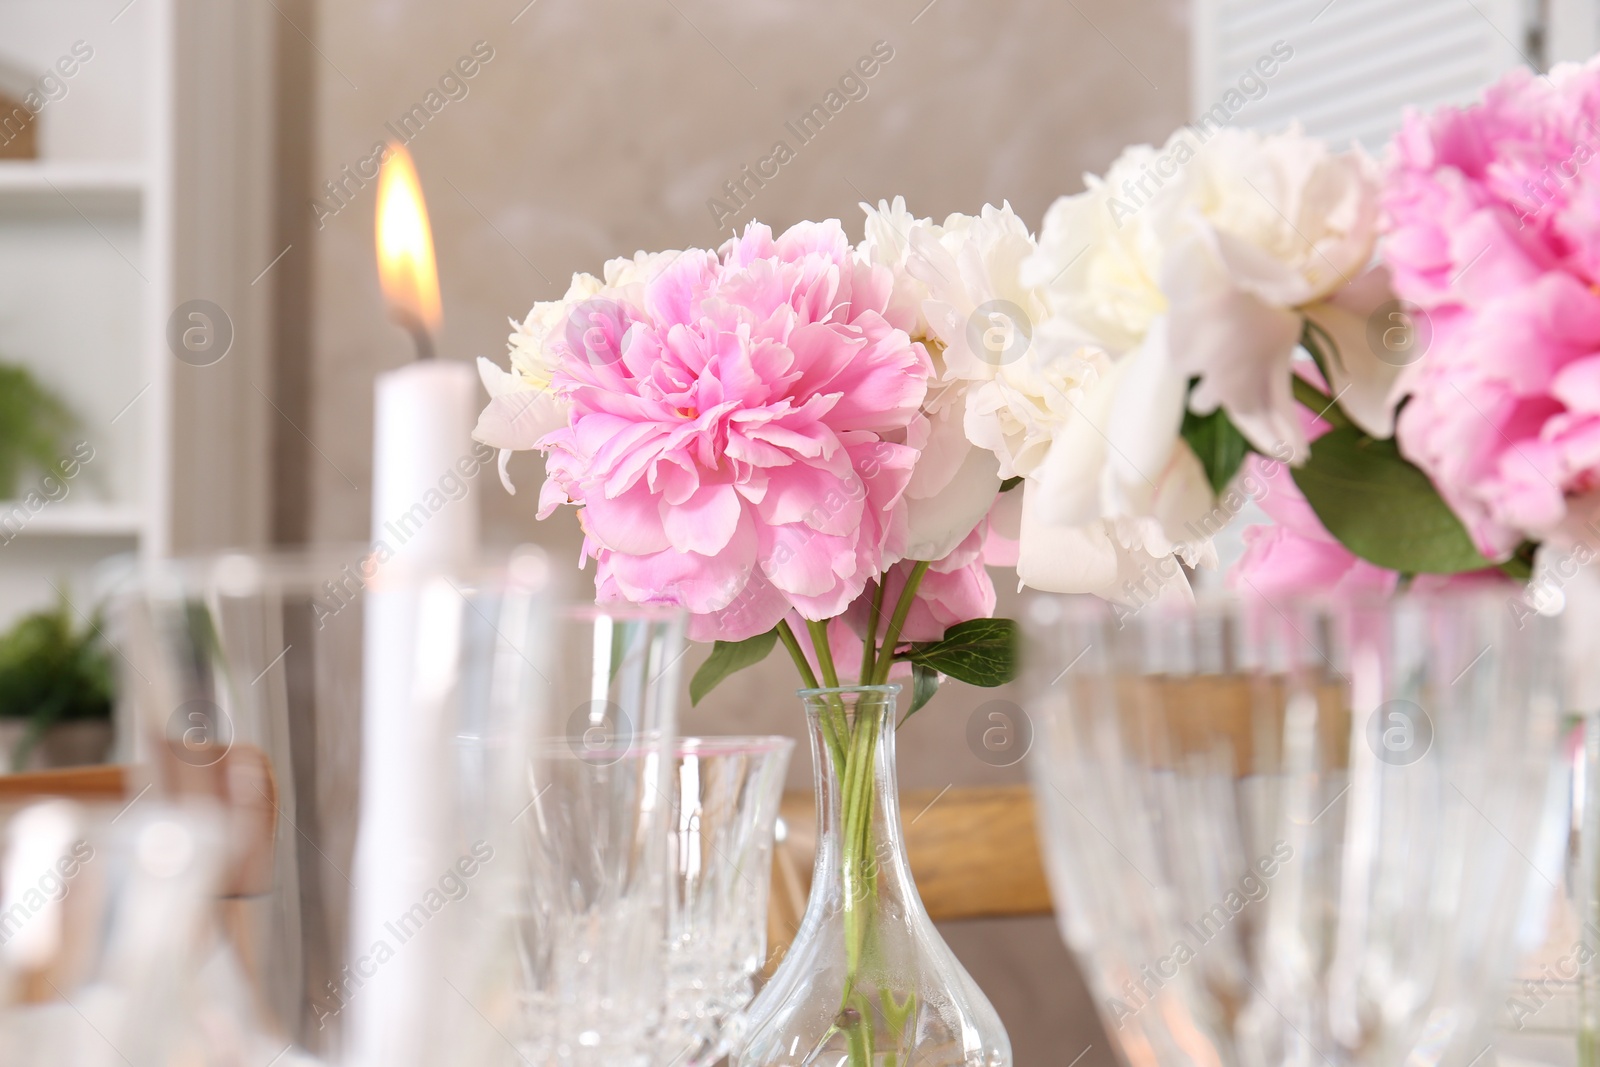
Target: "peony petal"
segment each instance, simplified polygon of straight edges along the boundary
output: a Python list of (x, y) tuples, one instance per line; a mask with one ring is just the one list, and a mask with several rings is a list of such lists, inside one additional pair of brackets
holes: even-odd
[[(797, 598), (838, 598), (841, 578), (854, 575), (856, 568), (856, 547), (853, 537), (824, 535), (800, 523), (775, 527), (764, 527), (761, 531), (761, 568), (776, 587)], [(809, 616), (819, 618), (829, 617), (833, 614)]]
[(733, 642), (742, 641), (772, 630), (790, 609), (790, 601), (757, 570), (730, 604), (724, 608), (691, 616), (688, 636), (692, 641), (707, 642), (719, 640)]
[(1600, 355), (1580, 359), (1568, 364), (1557, 373), (1551, 385), (1551, 393), (1570, 410), (1587, 413), (1600, 413)]
[(1372, 318), (1384, 304), (1394, 301), (1386, 268), (1376, 267), (1357, 278), (1352, 284), (1336, 292), (1329, 300), (1305, 308), (1306, 315), (1334, 340), (1334, 351), (1328, 353), (1329, 386), (1340, 407), (1360, 429), (1379, 439), (1393, 436), (1395, 409), (1403, 389), (1402, 374), (1422, 357), (1426, 336), (1411, 315), (1397, 307), (1389, 313), (1389, 321), (1379, 324), (1380, 338), (1386, 330), (1400, 330), (1406, 339), (1398, 351), (1386, 350), (1381, 359), (1369, 340)]
[(521, 451), (538, 448), (548, 434), (566, 425), (567, 415), (565, 405), (553, 392), (522, 389), (493, 397), (481, 412), (473, 432), (473, 439), (497, 448)]
[(741, 520), (734, 536), (714, 558), (670, 549), (654, 553), (631, 554), (609, 551), (603, 553), (606, 569), (629, 600), (638, 603), (667, 602), (679, 604), (694, 614), (725, 610), (738, 601), (755, 573), (757, 537), (753, 522)]
[(1251, 526), (1242, 531), (1246, 549), (1240, 560), (1228, 573), (1228, 586), (1271, 599), (1355, 589), (1370, 590), (1386, 594), (1393, 592), (1398, 582), (1398, 575), (1360, 560), (1331, 538), (1307, 537), (1285, 527), (1271, 526)]
[(1056, 525), (1041, 521), (1038, 516), (1038, 486), (1030, 479), (1021, 488), (1023, 499), (1017, 570), (1020, 584), (1043, 591), (1064, 592), (1094, 592), (1114, 587), (1118, 574), (1117, 551), (1101, 523), (1080, 526)]
[(1113, 400), (1097, 430), (1107, 438), (1107, 475), (1124, 486), (1154, 486), (1157, 478), (1170, 461), (1182, 427), (1188, 387), (1186, 378), (1173, 369), (1166, 320), (1157, 320), (1140, 346), (1119, 361)]
[(641, 485), (615, 497), (593, 494), (585, 497), (583, 517), (585, 531), (607, 549), (619, 554), (644, 555), (659, 553), (672, 547), (661, 520), (659, 503), (654, 495)]
[(1078, 526), (1050, 525), (1041, 521), (1037, 513), (1037, 488), (1031, 480), (1025, 483), (1017, 572), (1021, 585), (1044, 591), (1093, 594), (1118, 603), (1139, 607), (1170, 598), (1190, 598), (1192, 594), (1182, 566), (1170, 556), (1155, 557), (1120, 544), (1107, 521)]
[(914, 560), (938, 560), (944, 558), (971, 533), (993, 506), (1001, 484), (996, 457), (989, 451), (966, 444), (960, 422), (953, 418), (948, 423), (960, 437), (965, 448), (960, 463), (934, 495), (916, 495), (914, 491), (928, 453), (924, 451), (905, 494), (907, 526), (905, 557)]
[(516, 390), (520, 387), (519, 379), (514, 375), (504, 370), (487, 358), (479, 356), (476, 363), (480, 378), (485, 390), (491, 398), (497, 397)]
[[(506, 449), (501, 449), (498, 453), (497, 469), (499, 478), (503, 486), (510, 495), (515, 495), (516, 491), (509, 474), (509, 462), (514, 450)], [(541, 498), (544, 491), (541, 490)]]
[(759, 514), (764, 522), (776, 527), (799, 525), (830, 535), (846, 535), (860, 528), (865, 491), (862, 481), (841, 457), (831, 468), (819, 465), (797, 464), (770, 471), (766, 492), (759, 506)]
[(709, 556), (722, 552), (734, 536), (744, 512), (744, 505), (731, 485), (704, 485), (688, 499), (675, 505), (662, 500), (659, 505), (661, 525), (672, 548), (681, 552), (691, 552)]
[(1302, 317), (1293, 311), (1271, 305), (1233, 285), (1201, 243), (1189, 242), (1172, 252), (1163, 275), (1163, 288), (1172, 300), (1168, 329), (1172, 365), (1181, 373), (1200, 378), (1189, 400), (1191, 408), (1202, 415), (1222, 406), (1243, 435), (1261, 452), (1297, 462), (1304, 458), (1307, 444), (1297, 416), (1290, 385), (1290, 367), (1302, 329)]

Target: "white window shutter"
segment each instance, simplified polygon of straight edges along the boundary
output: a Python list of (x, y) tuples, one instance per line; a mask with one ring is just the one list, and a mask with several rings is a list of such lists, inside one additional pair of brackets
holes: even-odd
[(1582, 62), (1600, 50), (1600, 0), (1544, 0), (1547, 4), (1546, 57), (1551, 64), (1565, 61)]
[[(1191, 74), (1191, 111), (1197, 117), (1232, 102), (1230, 124), (1275, 131), (1298, 119), (1308, 132), (1340, 145), (1356, 140), (1377, 151), (1398, 126), (1407, 105), (1427, 109), (1443, 104), (1468, 102), (1511, 67), (1537, 63), (1539, 4), (1526, 0), (1252, 0), (1195, 0)], [(1572, 5), (1589, 4), (1593, 0), (1557, 0)]]

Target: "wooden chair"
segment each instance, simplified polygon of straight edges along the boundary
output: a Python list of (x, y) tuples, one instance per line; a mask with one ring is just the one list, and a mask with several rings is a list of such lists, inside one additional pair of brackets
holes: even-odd
[[(918, 890), (931, 919), (938, 921), (991, 917), (1048, 916), (1053, 908), (1039, 850), (1033, 795), (1027, 786), (908, 791), (901, 795), (900, 804), (909, 860)], [(768, 923), (769, 967), (775, 967), (795, 935), (805, 909), (815, 850), (815, 819), (812, 793), (804, 791), (787, 793), (780, 809), (786, 836), (775, 848), (772, 892)]]

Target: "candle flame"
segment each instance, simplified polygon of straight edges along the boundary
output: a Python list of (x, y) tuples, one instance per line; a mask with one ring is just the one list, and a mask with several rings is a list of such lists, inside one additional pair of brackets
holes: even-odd
[(406, 148), (393, 144), (381, 168), (377, 189), (376, 234), (378, 265), (383, 292), (395, 316), (409, 328), (431, 334), (438, 329), (442, 315), (435, 255), (427, 211), (416, 169)]

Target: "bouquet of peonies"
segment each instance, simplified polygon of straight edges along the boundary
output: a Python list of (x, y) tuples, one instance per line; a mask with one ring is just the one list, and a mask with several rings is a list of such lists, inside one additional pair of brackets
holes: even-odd
[(1101, 595), (1130, 609), (1187, 592), (1192, 569), (1215, 564), (1214, 535), (1253, 498), (1276, 523), (1250, 529), (1231, 583), (1261, 593), (1529, 577), (1541, 542), (1590, 558), (1600, 498), (1600, 185), (1587, 166), (1600, 152), (1600, 65), (1512, 73), (1473, 107), (1410, 115), (1381, 166), (1358, 149), (1339, 152), (1300, 132), (1180, 131), (1161, 149), (1137, 146), (1048, 211), (1037, 241), (1007, 205), (936, 222), (912, 216), (901, 199), (866, 208), (865, 239), (852, 246), (839, 222), (802, 223), (777, 236), (757, 223), (719, 249), (635, 255), (606, 263), (603, 279), (580, 273), (563, 299), (536, 305), (511, 338), (511, 372), (480, 360), (490, 398), (476, 435), (501, 450), (541, 449), (548, 459), (538, 513), (577, 505), (601, 601), (679, 603), (692, 615), (692, 636), (718, 645), (692, 686), (695, 698), (783, 642), (807, 683), (881, 682), (909, 668), (920, 707), (942, 674), (988, 686), (1012, 677), (1014, 625), (990, 618), (996, 598), (986, 565), (1014, 566), (1022, 586)]

